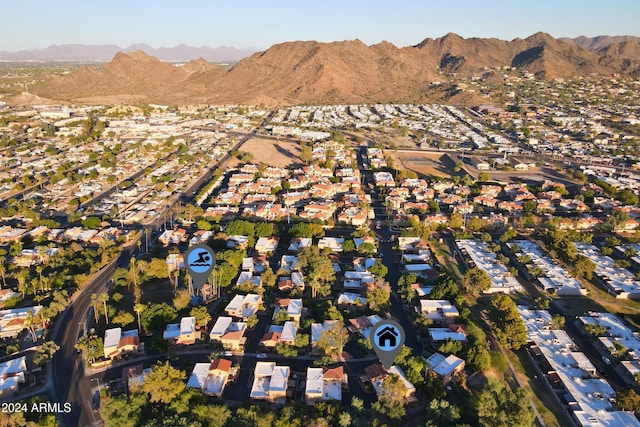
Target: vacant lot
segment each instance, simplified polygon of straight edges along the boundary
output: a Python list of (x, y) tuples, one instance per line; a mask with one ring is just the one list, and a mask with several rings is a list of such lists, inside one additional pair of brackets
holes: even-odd
[(300, 153), (300, 144), (283, 141), (276, 141), (268, 139), (255, 138), (249, 140), (240, 147), (241, 151), (249, 152), (253, 154), (254, 158), (254, 163), (264, 163), (271, 166), (278, 167), (285, 167), (295, 163), (300, 163), (299, 155)]
[(390, 152), (391, 156), (396, 160), (398, 167), (416, 172), (419, 175), (449, 177), (452, 175), (452, 171), (449, 170), (443, 161), (444, 153), (420, 152), (415, 152)]

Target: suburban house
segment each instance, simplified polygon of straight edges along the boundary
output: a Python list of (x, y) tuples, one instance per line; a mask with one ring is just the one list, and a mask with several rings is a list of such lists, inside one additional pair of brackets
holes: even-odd
[(232, 365), (232, 361), (225, 359), (217, 359), (207, 363), (196, 363), (187, 384), (188, 387), (200, 389), (204, 394), (217, 397), (221, 396), (227, 383)]
[(364, 338), (369, 339), (370, 329), (382, 320), (382, 319), (379, 315), (375, 314), (374, 315), (357, 317), (358, 318), (348, 319), (351, 324)]
[(329, 248), (333, 252), (342, 252), (343, 250), (344, 238), (323, 237), (318, 241), (318, 245), (319, 249)]
[(0, 338), (17, 337), (21, 331), (25, 328), (26, 321), (29, 316), (36, 317), (42, 308), (42, 306), (29, 307), (12, 309), (0, 310)]
[(105, 336), (103, 344), (104, 356), (109, 359), (113, 360), (115, 358), (128, 353), (138, 353), (145, 343), (140, 343), (137, 329), (135, 330), (124, 331), (120, 328), (113, 328), (105, 331)]
[(389, 375), (397, 375), (401, 380), (405, 386), (406, 389), (405, 394), (405, 399), (410, 402), (414, 402), (417, 400), (415, 396), (416, 391), (415, 386), (408, 381), (403, 371), (400, 367), (393, 365), (387, 370), (380, 364), (375, 364), (365, 368), (365, 374), (370, 381), (376, 391), (379, 395), (384, 379)]
[(297, 335), (297, 324), (291, 321), (287, 321), (282, 325), (271, 325), (268, 331), (264, 334), (260, 344), (266, 347), (275, 347), (279, 343), (285, 343), (291, 345), (295, 344), (295, 339)]
[(26, 359), (26, 355), (18, 358), (10, 360), (0, 363), (0, 396), (6, 396), (18, 392), (19, 384), (25, 383), (25, 373), (27, 372)]
[(245, 319), (257, 313), (262, 302), (262, 296), (255, 294), (240, 295), (238, 294), (232, 299), (225, 309), (225, 312), (230, 316), (237, 317)]
[(299, 272), (293, 271), (290, 276), (280, 276), (278, 279), (278, 283), (277, 285), (279, 290), (296, 289), (304, 290), (305, 286), (303, 273)]
[(244, 335), (246, 328), (246, 323), (242, 322), (233, 322), (231, 317), (220, 316), (216, 321), (209, 335), (210, 341), (219, 343), (226, 349), (235, 351), (242, 350), (246, 341), (246, 337)]
[(448, 382), (458, 373), (464, 370), (465, 364), (464, 360), (452, 354), (446, 357), (439, 353), (435, 353), (427, 359), (426, 359), (429, 371), (442, 379), (444, 383)]
[(321, 336), (324, 331), (329, 329), (335, 325), (338, 324), (339, 320), (326, 320), (322, 323), (311, 323), (311, 340), (312, 352), (317, 352), (318, 350), (317, 345), (319, 340)]
[(288, 382), (290, 371), (290, 367), (286, 366), (277, 366), (275, 362), (257, 362), (254, 371), (254, 379), (250, 394), (251, 399), (258, 399), (278, 403), (284, 403), (286, 398)]
[(255, 247), (256, 252), (260, 254), (274, 253), (278, 245), (279, 239), (278, 237), (260, 237), (257, 241)]
[(196, 328), (195, 317), (185, 317), (181, 319), (180, 323), (174, 324), (168, 324), (163, 334), (164, 339), (176, 344), (183, 345), (187, 345), (194, 344), (200, 337), (200, 333)]
[(347, 376), (344, 372), (343, 365), (335, 368), (319, 367), (308, 367), (305, 391), (305, 399), (308, 405), (313, 405), (320, 401), (326, 401), (333, 400), (341, 402), (342, 398), (342, 386), (347, 383)]
[(458, 309), (446, 300), (436, 300), (422, 299), (420, 302), (420, 313), (432, 322), (436, 324), (445, 325), (449, 323), (453, 323), (459, 315)]
[(288, 251), (295, 252), (297, 252), (309, 246), (311, 246), (312, 242), (312, 238), (292, 238), (290, 244), (288, 248)]
[(448, 327), (436, 328), (430, 327), (428, 330), (431, 341), (435, 343), (444, 341), (448, 339), (455, 341), (465, 342), (467, 339), (466, 335), (466, 331), (463, 325), (455, 324), (449, 324)]
[(123, 368), (122, 373), (122, 379), (128, 391), (132, 387), (140, 387), (146, 377), (151, 372), (151, 368), (144, 369), (142, 363), (137, 365)]
[(299, 324), (301, 319), (303, 307), (302, 303), (302, 299), (276, 298), (274, 305), (275, 306), (273, 318), (275, 319), (276, 315), (281, 311), (286, 310), (287, 314), (291, 320), (297, 324)]

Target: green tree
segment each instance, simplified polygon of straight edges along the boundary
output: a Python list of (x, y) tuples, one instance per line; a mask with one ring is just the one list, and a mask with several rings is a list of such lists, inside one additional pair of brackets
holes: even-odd
[(100, 337), (96, 336), (91, 336), (85, 335), (79, 339), (77, 345), (76, 343), (75, 348), (81, 351), (88, 362), (93, 363), (104, 355), (103, 341)]
[(263, 222), (255, 224), (255, 228), (254, 232), (256, 237), (271, 237), (274, 233), (274, 224), (272, 223), (268, 223)]
[(524, 323), (517, 310), (516, 304), (508, 295), (502, 294), (496, 294), (491, 297), (492, 314), (492, 318), (496, 327), (496, 335), (499, 341), (508, 348), (517, 350), (527, 343), (527, 332)]
[(551, 324), (551, 328), (555, 330), (560, 330), (564, 329), (565, 323), (565, 317), (557, 314), (552, 317)]
[(150, 304), (142, 313), (141, 318), (141, 323), (143, 328), (148, 331), (162, 329), (169, 323), (173, 321), (177, 318), (177, 312), (175, 308), (163, 302), (161, 303)]
[(510, 427), (527, 427), (532, 426), (535, 416), (531, 407), (530, 408), (529, 400), (526, 390), (522, 388), (512, 392), (506, 389), (504, 383), (497, 380), (491, 379), (479, 394), (476, 400), (476, 408), (479, 420), (479, 425), (485, 427), (509, 426)]
[(466, 352), (465, 360), (467, 361), (467, 366), (471, 367), (474, 372), (487, 370), (491, 364), (491, 356), (488, 350), (484, 346), (480, 345), (475, 345), (469, 347)]
[(139, 331), (141, 331), (141, 313), (145, 310), (147, 306), (145, 304), (137, 303), (136, 303), (133, 308), (137, 316), (138, 328)]
[(200, 328), (206, 327), (209, 322), (210, 322), (212, 318), (208, 311), (206, 306), (193, 307), (190, 312), (190, 316), (195, 317), (197, 327)]
[(165, 279), (169, 277), (169, 273), (167, 263), (162, 259), (156, 258), (152, 258), (149, 263), (145, 274), (147, 280), (158, 279)]
[(510, 228), (504, 232), (500, 237), (500, 241), (504, 243), (509, 241), (517, 237), (518, 234), (516, 230), (512, 228)]
[(208, 231), (210, 231), (212, 228), (212, 224), (208, 221), (203, 219), (196, 221), (196, 224), (199, 230)]
[(122, 327), (126, 326), (134, 322), (135, 320), (134, 316), (130, 313), (125, 311), (119, 311), (117, 315), (113, 317), (112, 321), (113, 323)]
[(463, 284), (465, 288), (474, 293), (482, 292), (486, 291), (490, 288), (492, 283), (491, 279), (487, 273), (477, 267), (473, 267), (467, 271), (463, 277)]
[(213, 427), (223, 427), (228, 423), (232, 416), (232, 413), (230, 409), (224, 405), (199, 404), (193, 407), (192, 412), (195, 415), (196, 419), (208, 426)]
[(630, 388), (617, 391), (617, 406), (624, 410), (633, 412), (640, 415), (640, 395), (633, 389)]
[(82, 225), (87, 228), (92, 229), (99, 229), (101, 226), (101, 222), (102, 222), (100, 218), (94, 216), (90, 216), (83, 220), (82, 221)]
[(216, 280), (216, 284), (221, 288), (225, 288), (231, 285), (235, 279), (238, 274), (238, 268), (227, 262), (223, 262), (216, 265), (214, 269), (214, 273)]
[(461, 412), (459, 407), (445, 399), (434, 399), (429, 402), (427, 409), (427, 417), (433, 426), (444, 427), (455, 425), (457, 421), (461, 418)]
[(462, 215), (459, 213), (455, 213), (451, 215), (449, 222), (449, 227), (453, 229), (458, 229), (462, 228), (464, 224)]
[(335, 273), (330, 259), (325, 254), (320, 252), (320, 249), (316, 246), (309, 246), (300, 251), (298, 258), (298, 266), (305, 271), (305, 277), (306, 283), (312, 288), (312, 298), (316, 298), (316, 295), (325, 296), (330, 293), (331, 284), (335, 281)]
[(404, 383), (398, 375), (394, 374), (391, 374), (386, 376), (383, 380), (378, 393), (378, 401), (372, 405), (373, 409), (380, 413), (385, 415), (392, 419), (401, 419), (406, 414), (404, 406), (406, 401), (405, 397), (407, 392), (407, 389)]
[(369, 272), (375, 276), (379, 278), (383, 279), (387, 276), (388, 272), (388, 267), (385, 265), (380, 260), (376, 260), (374, 264), (374, 265), (369, 268)]
[(299, 157), (302, 162), (306, 165), (310, 164), (313, 158), (313, 154), (312, 149), (311, 147), (307, 145), (303, 145), (300, 152)]
[(169, 404), (179, 395), (183, 392), (186, 386), (185, 382), (186, 376), (185, 372), (172, 367), (168, 362), (156, 364), (146, 378), (142, 384), (142, 390), (149, 395), (150, 402)]
[(147, 405), (149, 399), (147, 395), (143, 393), (131, 393), (129, 396), (123, 395), (107, 399), (101, 409), (101, 416), (107, 426), (130, 427), (136, 427), (140, 425), (143, 410)]
[(355, 251), (355, 244), (353, 240), (349, 239), (347, 239), (343, 244), (343, 252), (346, 253), (351, 253)]
[(345, 346), (349, 338), (348, 330), (339, 322), (335, 322), (321, 332), (320, 337), (319, 335), (317, 346), (321, 350), (327, 355), (331, 355), (341, 357)]
[(390, 293), (385, 289), (379, 287), (375, 287), (368, 290), (367, 295), (367, 304), (370, 310), (375, 311), (380, 311), (384, 310), (388, 308), (390, 304)]
[(45, 365), (52, 359), (54, 355), (60, 348), (54, 341), (45, 341), (41, 346), (37, 348), (36, 353), (34, 356), (34, 363), (41, 367)]

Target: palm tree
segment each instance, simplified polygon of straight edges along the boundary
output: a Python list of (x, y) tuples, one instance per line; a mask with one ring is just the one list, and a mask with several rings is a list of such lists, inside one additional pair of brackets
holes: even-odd
[(5, 269), (5, 264), (4, 266), (5, 258), (6, 257), (0, 257), (0, 276), (2, 280), (3, 286), (3, 288), (6, 288)]
[(29, 274), (28, 270), (23, 269), (15, 273), (15, 277), (18, 282), (18, 290), (24, 295), (22, 296), (26, 296), (26, 289), (27, 291), (26, 283), (27, 275)]
[(24, 325), (26, 329), (30, 332), (32, 339), (34, 343), (36, 342), (35, 327), (34, 329), (35, 323), (35, 318), (34, 320), (33, 310), (29, 310), (27, 313), (27, 317), (26, 317)]
[(42, 273), (44, 269), (45, 268), (41, 265), (38, 265), (36, 268), (36, 272), (38, 273), (39, 277), (40, 289), (42, 292), (44, 291), (43, 286), (43, 278)]
[(107, 325), (109, 324), (108, 311), (107, 303), (109, 300), (109, 296), (107, 292), (100, 294), (99, 298), (98, 296), (98, 301), (104, 305), (105, 316), (105, 320)]
[(96, 324), (97, 324), (99, 320), (98, 317), (98, 307), (99, 303), (97, 294), (93, 293), (91, 296), (91, 304), (93, 308), (94, 312), (94, 316)]
[(140, 316), (141, 312), (143, 312), (146, 308), (146, 304), (136, 303), (133, 308), (137, 315), (138, 327), (139, 331), (141, 331), (141, 327)]

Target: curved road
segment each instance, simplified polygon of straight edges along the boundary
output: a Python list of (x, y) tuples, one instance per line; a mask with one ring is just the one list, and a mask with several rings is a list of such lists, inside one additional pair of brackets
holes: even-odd
[[(98, 294), (106, 290), (116, 267), (119, 258), (115, 258), (99, 271), (83, 289), (79, 292), (56, 323), (51, 339), (60, 345), (60, 350), (55, 354), (49, 367), (51, 374), (51, 382), (52, 386), (49, 391), (52, 402), (58, 402), (62, 405), (67, 402), (71, 402), (72, 408), (71, 413), (59, 413), (58, 416), (62, 426), (72, 427), (92, 425), (101, 421), (98, 414), (91, 410), (92, 397), (90, 381), (84, 377), (84, 363), (81, 355), (77, 354), (74, 348), (80, 331), (85, 329), (88, 314), (91, 303), (91, 295), (94, 293)], [(127, 253), (125, 250), (120, 256)]]

